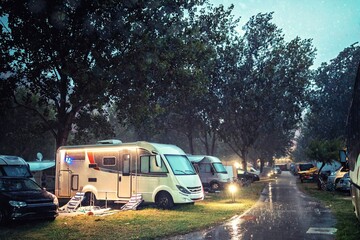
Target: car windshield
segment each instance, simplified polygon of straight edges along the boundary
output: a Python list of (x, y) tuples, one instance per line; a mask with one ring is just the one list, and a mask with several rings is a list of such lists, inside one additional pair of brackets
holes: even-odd
[(175, 175), (192, 175), (196, 174), (194, 169), (192, 165), (187, 157), (183, 155), (165, 155), (165, 156), (169, 163), (172, 170)]
[(29, 179), (7, 178), (0, 178), (0, 191), (6, 192), (23, 191), (38, 191), (42, 190), (40, 186), (38, 185), (33, 181)]
[(222, 163), (213, 163), (214, 169), (215, 167), (216, 172), (221, 173), (227, 173), (226, 169), (225, 168)]
[(16, 177), (32, 177), (31, 173), (28, 167), (29, 166), (23, 165), (10, 165), (6, 166), (2, 166), (3, 171), (5, 176)]

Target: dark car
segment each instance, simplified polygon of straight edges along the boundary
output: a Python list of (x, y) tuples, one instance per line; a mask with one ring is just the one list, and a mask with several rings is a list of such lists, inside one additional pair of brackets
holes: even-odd
[(54, 220), (58, 215), (58, 200), (55, 195), (43, 189), (34, 181), (28, 178), (0, 177), (0, 225), (10, 220), (19, 220), (42, 219)]
[(252, 182), (255, 181), (259, 181), (260, 179), (259, 175), (253, 173), (240, 169), (238, 169), (237, 172), (237, 176), (238, 180), (245, 179), (243, 180), (248, 180)]

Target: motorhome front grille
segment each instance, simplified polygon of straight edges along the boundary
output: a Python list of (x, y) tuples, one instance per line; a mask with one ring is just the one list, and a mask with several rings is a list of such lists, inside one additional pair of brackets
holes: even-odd
[(201, 190), (201, 186), (196, 186), (198, 187), (187, 187), (188, 190), (192, 193), (197, 193), (201, 192), (202, 188)]

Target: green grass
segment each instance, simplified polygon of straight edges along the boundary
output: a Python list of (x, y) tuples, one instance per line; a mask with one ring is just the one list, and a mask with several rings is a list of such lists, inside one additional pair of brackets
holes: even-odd
[(0, 239), (34, 239), (38, 240), (45, 239), (60, 239), (64, 240), (79, 239), (151, 239), (182, 234), (216, 225), (229, 219), (235, 215), (240, 215), (256, 203), (264, 186), (264, 182), (257, 182), (248, 187), (239, 189), (235, 196), (235, 200), (226, 192), (214, 194), (207, 194), (205, 200), (198, 202), (193, 205), (181, 205), (172, 210), (162, 210), (149, 206), (137, 211), (122, 211), (105, 217), (82, 215), (67, 217), (62, 216), (51, 222), (29, 222), (12, 224), (8, 226), (0, 227)]
[(347, 196), (345, 193), (334, 191), (336, 192), (331, 192), (318, 190), (315, 183), (304, 183), (302, 184), (298, 184), (299, 188), (306, 192), (312, 196), (320, 200), (324, 205), (329, 207), (335, 216), (337, 221), (336, 228), (337, 228), (336, 239), (339, 240), (356, 240), (360, 239), (360, 224), (356, 217), (354, 213), (353, 208), (351, 201), (351, 197)]

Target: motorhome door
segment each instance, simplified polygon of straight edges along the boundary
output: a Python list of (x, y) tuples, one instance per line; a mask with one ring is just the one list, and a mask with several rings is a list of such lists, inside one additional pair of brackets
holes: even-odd
[(71, 171), (67, 170), (60, 170), (59, 174), (58, 178), (59, 176), (58, 182), (59, 186), (57, 186), (59, 190), (59, 196), (62, 197), (70, 197), (71, 175)]
[(127, 198), (131, 197), (131, 173), (130, 168), (132, 161), (131, 155), (129, 151), (123, 150), (125, 151), (120, 152), (119, 156), (119, 163), (118, 165), (120, 169), (119, 168), (118, 175), (118, 197), (121, 198)]

